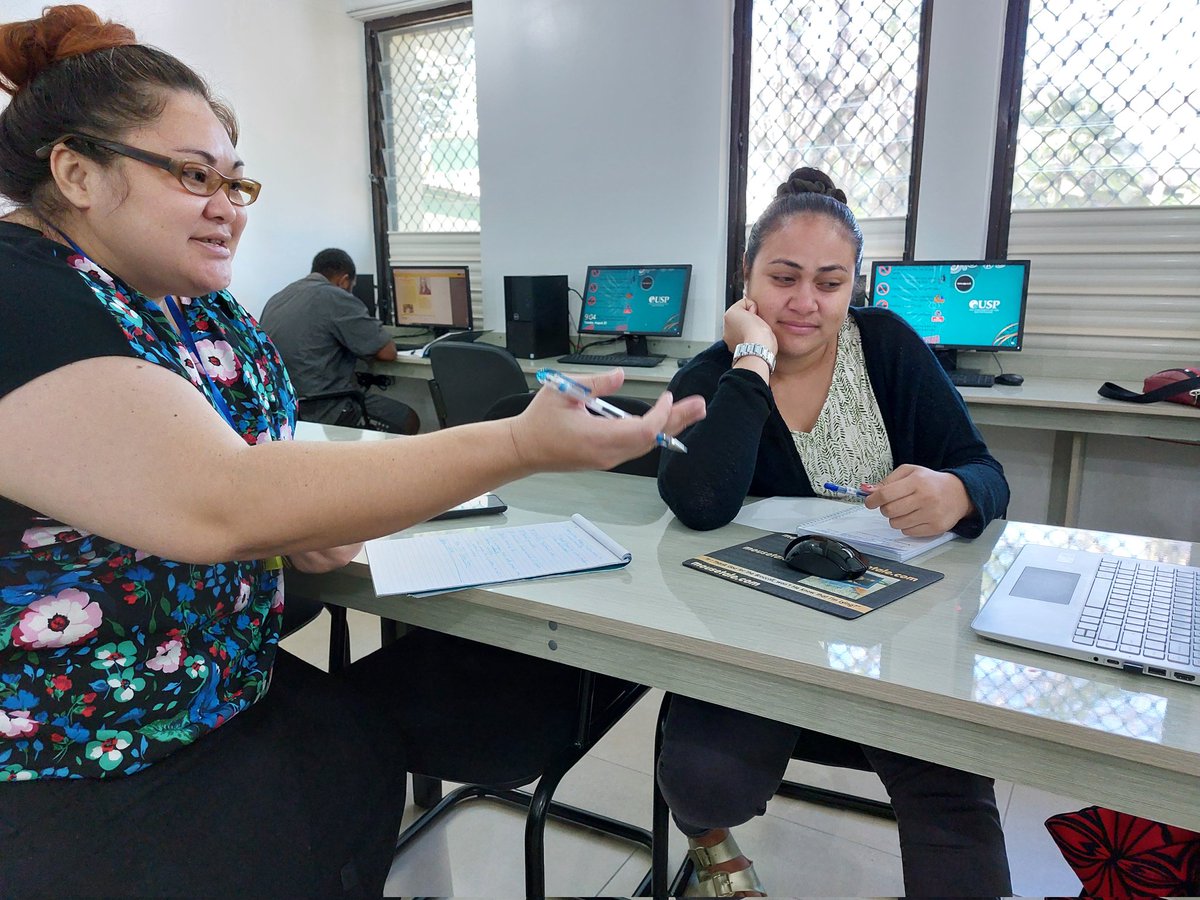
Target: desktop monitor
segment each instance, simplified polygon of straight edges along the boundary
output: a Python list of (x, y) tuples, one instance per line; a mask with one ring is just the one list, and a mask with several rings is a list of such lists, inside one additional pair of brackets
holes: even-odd
[(650, 266), (590, 266), (587, 271), (578, 330), (580, 335), (619, 335), (625, 338), (627, 354), (648, 357), (646, 337), (665, 336), (677, 337), (681, 335), (691, 271), (691, 264)]
[(473, 325), (470, 293), (469, 270), (466, 266), (418, 266), (396, 265), (391, 267), (396, 325), (422, 327), (439, 334), (450, 331), (471, 330)]
[(1022, 345), (1029, 270), (1029, 260), (984, 260), (980, 261), (877, 261), (873, 263), (869, 301), (870, 305), (888, 308), (903, 318), (934, 351), (944, 366), (951, 371), (957, 366), (957, 351), (1019, 351)]

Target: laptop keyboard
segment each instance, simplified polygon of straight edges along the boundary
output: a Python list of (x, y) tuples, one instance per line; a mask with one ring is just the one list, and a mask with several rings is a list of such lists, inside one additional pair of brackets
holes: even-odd
[(558, 358), (558, 362), (570, 364), (595, 365), (611, 367), (655, 367), (664, 359), (665, 355), (630, 355), (622, 353), (600, 354), (588, 354), (569, 354)]
[(1200, 569), (1105, 556), (1099, 567), (1072, 640), (1078, 644), (1180, 664), (1200, 665)]

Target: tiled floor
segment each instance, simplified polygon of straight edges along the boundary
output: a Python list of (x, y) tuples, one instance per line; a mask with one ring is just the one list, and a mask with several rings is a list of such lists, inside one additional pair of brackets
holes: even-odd
[[(859, 814), (831, 810), (777, 797), (765, 815), (737, 829), (737, 836), (771, 895), (799, 897), (835, 896), (854, 897), (898, 896), (904, 892), (895, 825)], [(523, 897), (523, 814), (498, 803), (481, 799), (465, 805), (418, 839), (394, 864), (387, 886), (387, 896)], [(652, 734), (661, 693), (652, 691), (564, 780), (555, 798), (648, 828), (650, 824)], [(1024, 896), (1072, 896), (1081, 888), (1041, 825), (1049, 814), (1075, 809), (1087, 804), (1009, 783), (997, 783), (997, 796), (1002, 812), (1015, 893)], [(553, 824), (547, 830), (547, 893), (553, 896), (629, 895), (649, 866), (649, 852), (572, 826)], [(864, 796), (884, 797), (877, 778), (867, 773), (793, 763), (788, 778)], [(288, 650), (324, 668), (327, 655), (328, 617), (324, 615), (283, 643)], [(354, 658), (379, 646), (379, 628), (374, 617), (350, 613)], [(671, 860), (682, 860), (685, 845), (679, 832), (672, 833)], [(410, 796), (405, 825), (417, 814)]]

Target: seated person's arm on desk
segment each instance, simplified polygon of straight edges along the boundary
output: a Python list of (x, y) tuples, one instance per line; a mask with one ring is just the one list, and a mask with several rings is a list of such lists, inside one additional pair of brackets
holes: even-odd
[(393, 337), (376, 318), (370, 316), (362, 305), (353, 295), (346, 293), (339, 301), (338, 309), (331, 321), (337, 340), (353, 354), (361, 358), (382, 361), (393, 361), (398, 357)]
[[(989, 522), (1005, 513), (1010, 494), (1000, 463), (990, 454), (961, 397), (927, 347), (909, 327), (893, 316), (869, 315), (871, 327), (861, 328), (868, 375), (877, 398), (891, 445), (895, 470), (876, 487), (877, 493), (866, 500), (865, 506), (882, 509), (894, 526), (914, 536), (926, 536), (950, 530), (970, 539), (979, 535)], [(946, 476), (954, 476), (958, 483), (945, 488)]]
[(398, 352), (394, 341), (389, 334), (384, 344), (378, 351), (376, 351), (372, 358), (377, 361), (388, 362), (396, 360), (398, 356)]
[(754, 481), (759, 461), (763, 429), (775, 406), (769, 388), (757, 374), (730, 367), (732, 356), (723, 342), (717, 342), (677, 373), (669, 388), (675, 398), (697, 394), (704, 397), (708, 405), (706, 418), (687, 429), (680, 437), (690, 450), (687, 454), (663, 453), (660, 458), (659, 493), (684, 526), (704, 531), (728, 524), (737, 514)]

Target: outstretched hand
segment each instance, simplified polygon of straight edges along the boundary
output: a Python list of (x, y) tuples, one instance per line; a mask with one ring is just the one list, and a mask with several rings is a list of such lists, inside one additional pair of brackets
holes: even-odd
[[(643, 455), (655, 447), (657, 434), (674, 435), (705, 416), (704, 398), (694, 396), (675, 402), (669, 392), (664, 392), (645, 415), (619, 419), (608, 419), (590, 413), (581, 402), (545, 386), (537, 394), (523, 413), (510, 421), (515, 452), (531, 471), (564, 471), (590, 469), (607, 469), (627, 460)], [(572, 380), (592, 389), (596, 396), (610, 395), (618, 391), (624, 380), (624, 371), (615, 369), (593, 375), (571, 375)]]
[(953, 474), (910, 464), (902, 464), (875, 486), (863, 503), (867, 508), (878, 509), (888, 518), (891, 526), (912, 537), (925, 537), (939, 535), (949, 530), (974, 510), (962, 481)]

